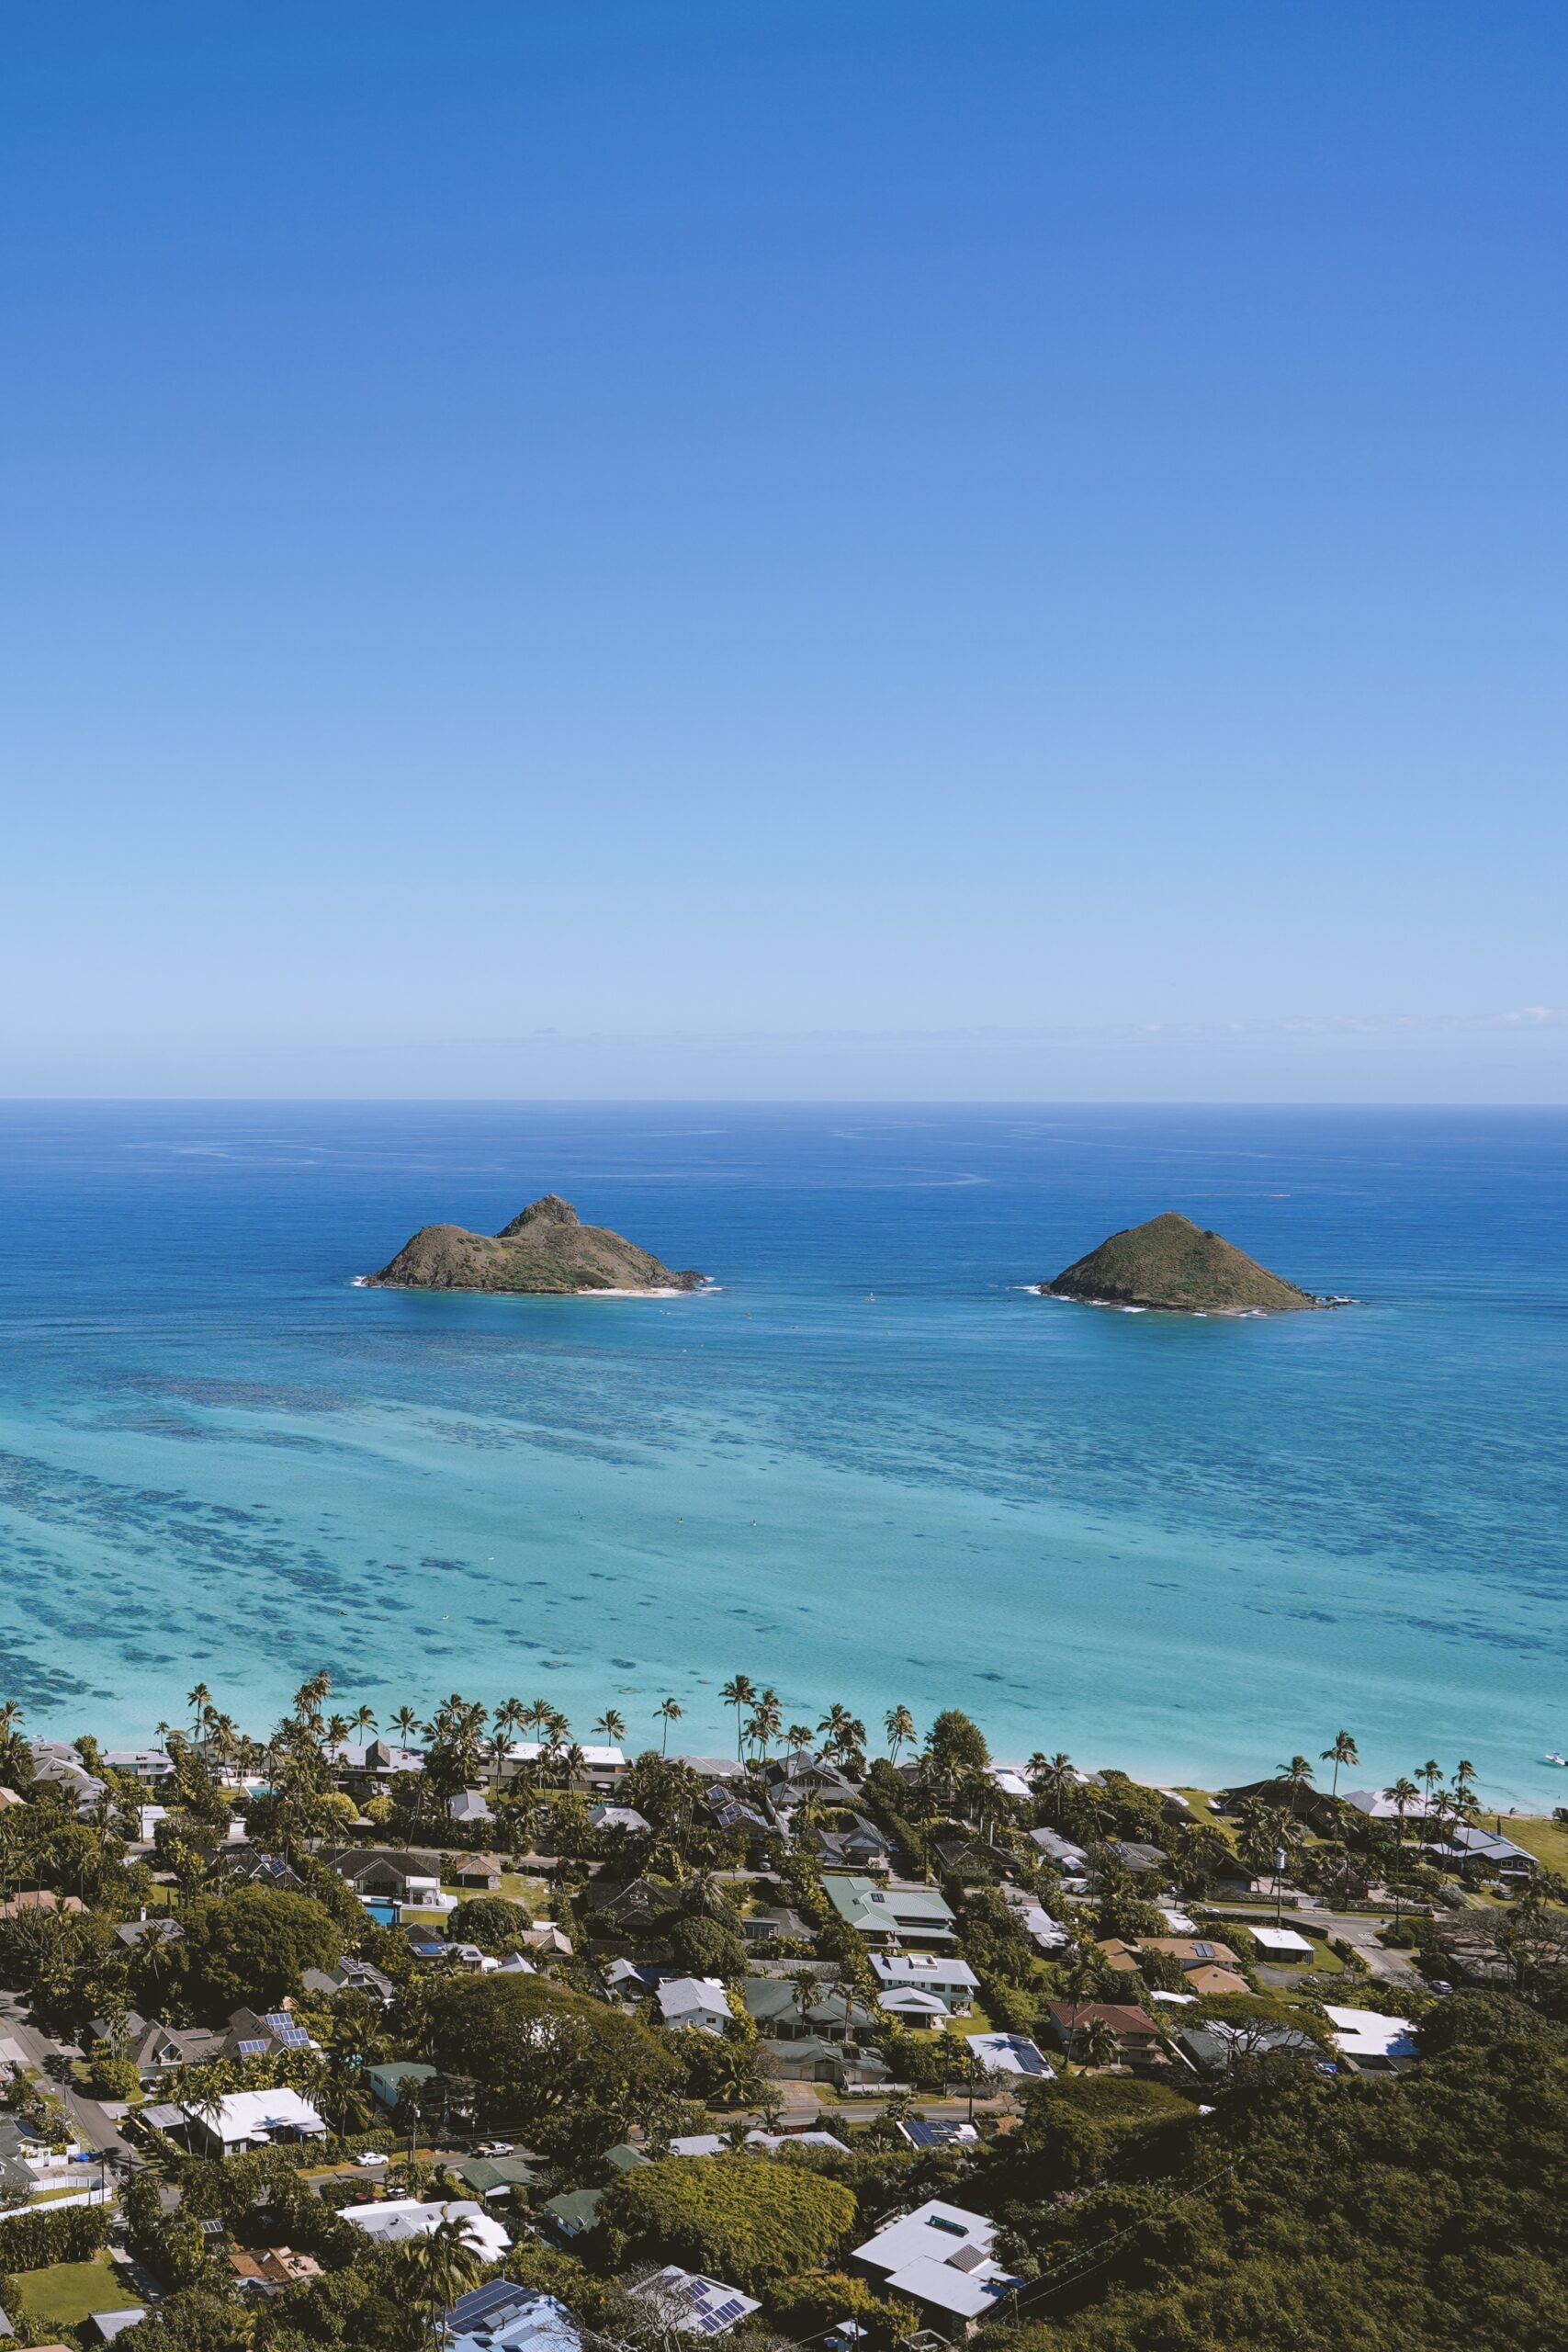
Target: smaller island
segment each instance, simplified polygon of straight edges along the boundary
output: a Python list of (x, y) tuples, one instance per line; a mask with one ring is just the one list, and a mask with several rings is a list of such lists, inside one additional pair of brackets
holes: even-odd
[(700, 1272), (670, 1270), (660, 1260), (609, 1229), (581, 1224), (575, 1207), (556, 1194), (548, 1194), (531, 1204), (493, 1237), (449, 1224), (433, 1224), (418, 1230), (385, 1268), (361, 1280), (363, 1286), (565, 1296), (593, 1293), (663, 1294), (698, 1290), (707, 1280)]
[(1326, 1304), (1267, 1269), (1212, 1230), (1201, 1228), (1179, 1213), (1166, 1213), (1136, 1227), (1114, 1233), (1096, 1249), (1038, 1287), (1042, 1295), (1085, 1303), (1205, 1315), (1256, 1315), (1315, 1309)]

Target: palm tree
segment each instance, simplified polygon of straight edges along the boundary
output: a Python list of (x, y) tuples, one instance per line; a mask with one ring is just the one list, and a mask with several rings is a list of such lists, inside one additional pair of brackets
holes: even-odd
[(785, 1746), (791, 1750), (797, 1753), (810, 1747), (813, 1736), (810, 1726), (797, 1723), (786, 1728), (784, 1736)]
[(403, 2260), (411, 2278), (412, 2301), (429, 2315), (432, 2345), (438, 2349), (448, 2341), (445, 2316), (453, 2303), (474, 2285), (483, 2266), (481, 2258), (468, 2243), (462, 2222), (448, 2214), (429, 2235), (410, 2242), (403, 2250)]
[(846, 1763), (863, 1748), (866, 1736), (864, 1724), (853, 1717), (841, 1702), (833, 1702), (818, 1724), (818, 1733), (827, 1735), (823, 1752)]
[(1337, 1773), (1342, 1765), (1354, 1765), (1359, 1762), (1359, 1752), (1356, 1742), (1348, 1731), (1339, 1730), (1330, 1747), (1322, 1751), (1320, 1760), (1330, 1761), (1334, 1769), (1331, 1785), (1331, 1797), (1337, 1797)]
[(420, 1728), (420, 1717), (412, 1708), (405, 1704), (398, 1710), (392, 1718), (392, 1727), (399, 1733), (400, 1744), (406, 1747), (410, 1745), (414, 1735)]
[(1426, 1784), (1428, 1812), (1430, 1810), (1435, 1788), (1444, 1778), (1442, 1770), (1436, 1759), (1430, 1758), (1418, 1769), (1416, 1777)]
[(738, 1757), (743, 1753), (743, 1738), (741, 1724), (742, 1710), (753, 1704), (757, 1697), (756, 1690), (749, 1677), (743, 1674), (736, 1674), (722, 1687), (719, 1694), (723, 1703), (735, 1709), (737, 1716)]
[(1416, 1801), (1418, 1792), (1412, 1781), (1401, 1776), (1387, 1792), (1393, 1801), (1398, 1822), (1397, 1840), (1402, 1851), (1406, 1815), (1409, 1805)]
[(1027, 1776), (1039, 1793), (1059, 1807), (1078, 1785), (1070, 1758), (1066, 1753), (1058, 1752), (1048, 1758), (1037, 1751), (1030, 1759)]
[(754, 1703), (746, 1721), (746, 1736), (750, 1745), (765, 1758), (773, 1739), (778, 1738), (782, 1726), (782, 1706), (775, 1690), (769, 1688), (763, 1690)]
[(905, 1745), (914, 1745), (917, 1739), (917, 1730), (912, 1713), (908, 1705), (901, 1703), (886, 1711), (884, 1720), (890, 1759), (896, 1762), (899, 1752)]
[(667, 1697), (656, 1711), (656, 1719), (660, 1720), (662, 1724), (660, 1752), (661, 1756), (667, 1753), (667, 1743), (670, 1727), (683, 1715), (683, 1707), (672, 1697)]
[(199, 1681), (186, 1695), (186, 1704), (192, 1710), (192, 1735), (193, 1741), (200, 1730), (203, 1709), (211, 1703), (212, 1694), (205, 1682)]
[(1089, 2019), (1075, 2038), (1079, 2063), (1087, 2067), (1105, 2067), (1115, 2064), (1120, 2055), (1120, 2046), (1113, 2030), (1105, 2016), (1096, 2016)]
[(1291, 1809), (1292, 1815), (1299, 1810), (1300, 1792), (1312, 1782), (1314, 1777), (1313, 1767), (1306, 1757), (1297, 1754), (1292, 1757), (1289, 1765), (1277, 1768), (1291, 1790)]
[(625, 1738), (626, 1726), (624, 1717), (614, 1708), (607, 1708), (591, 1728), (607, 1745), (617, 1745)]

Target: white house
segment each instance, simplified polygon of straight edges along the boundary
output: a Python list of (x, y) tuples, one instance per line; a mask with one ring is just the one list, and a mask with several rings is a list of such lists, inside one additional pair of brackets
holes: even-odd
[[(603, 1792), (610, 1790), (629, 1768), (623, 1751), (617, 1745), (586, 1745), (579, 1743), (576, 1751), (582, 1760), (576, 1776), (578, 1782)], [(552, 1750), (538, 1741), (513, 1742), (500, 1766), (500, 1779), (502, 1786), (513, 1781), (522, 1768), (549, 1755), (564, 1765), (565, 1748), (558, 1747)], [(492, 1758), (491, 1771), (494, 1776), (497, 1768)]]
[(973, 2053), (989, 2073), (1021, 2076), (1036, 2080), (1053, 2080), (1056, 2070), (1049, 2064), (1031, 2038), (997, 2030), (963, 2037)]
[(1311, 1940), (1295, 1929), (1255, 1925), (1249, 1930), (1264, 1960), (1284, 1964), (1298, 1964), (1314, 1956)]
[(279, 2087), (228, 2093), (211, 2109), (185, 2105), (181, 2109), (193, 2134), (223, 2156), (272, 2142), (326, 2138), (327, 2125), (312, 2103), (289, 2086)]
[(492, 1811), (483, 1792), (471, 1790), (454, 1794), (448, 1801), (448, 1815), (454, 1822), (461, 1824), (489, 1824), (493, 1818)]
[(1333, 2038), (1337, 2052), (1361, 2073), (1402, 2072), (1419, 2057), (1412, 2021), (1373, 2011), (1325, 2004), (1325, 2013), (1333, 2030)]
[(928, 1952), (873, 1952), (867, 1955), (883, 1992), (890, 1993), (911, 1989), (938, 1994), (951, 2014), (964, 2014), (971, 2008), (979, 1980), (971, 1967), (960, 1958)]
[(878, 2007), (914, 2030), (942, 2030), (950, 2013), (947, 2004), (939, 1994), (914, 1987), (905, 1987), (878, 1996)]
[(671, 2265), (629, 2290), (633, 2295), (650, 2305), (661, 2328), (706, 2335), (721, 2335), (760, 2308), (759, 2302), (733, 2288), (699, 2274), (692, 2274)]
[(715, 2036), (723, 2035), (733, 2018), (723, 1984), (719, 1980), (685, 1977), (664, 1980), (656, 1990), (663, 2022), (671, 2029), (691, 2029)]
[(510, 2235), (502, 2224), (475, 2200), (423, 2201), (414, 2199), (404, 2199), (344, 2209), (342, 2217), (379, 2245), (400, 2244), (432, 2234), (446, 2220), (460, 2224), (465, 2243), (485, 2262), (499, 2260), (511, 2245)]
[(447, 2352), (581, 2352), (581, 2339), (566, 2306), (554, 2298), (501, 2278), (462, 2296), (444, 2315)]
[(881, 2288), (967, 2327), (995, 2312), (1015, 2280), (991, 2257), (996, 2228), (992, 2220), (933, 2199), (911, 2213), (892, 2222), (854, 2250), (850, 2258)]

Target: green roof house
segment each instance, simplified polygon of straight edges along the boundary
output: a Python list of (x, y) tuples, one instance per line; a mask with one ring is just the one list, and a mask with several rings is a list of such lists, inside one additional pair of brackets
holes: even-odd
[(917, 1945), (925, 1948), (949, 1948), (955, 1943), (953, 1915), (939, 1892), (931, 1888), (888, 1885), (870, 1877), (824, 1874), (822, 1887), (844, 1921), (880, 1946)]

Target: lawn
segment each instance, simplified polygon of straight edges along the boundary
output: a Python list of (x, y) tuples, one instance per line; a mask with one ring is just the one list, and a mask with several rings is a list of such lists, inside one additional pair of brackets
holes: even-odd
[(1213, 1829), (1234, 1847), (1235, 1834), (1233, 1826), (1216, 1812), (1214, 1793), (1199, 1789), (1181, 1787), (1176, 1792), (1188, 1800), (1195, 1826)]
[(52, 2326), (78, 2326), (92, 2312), (136, 2308), (139, 2298), (121, 2284), (118, 2274), (105, 2256), (90, 2261), (62, 2264), (17, 2275), (16, 2299), (20, 2310), (31, 2318)]
[(1535, 1856), (1546, 1867), (1568, 1877), (1568, 1826), (1548, 1817), (1505, 1815), (1503, 1819), (1502, 1834)]

